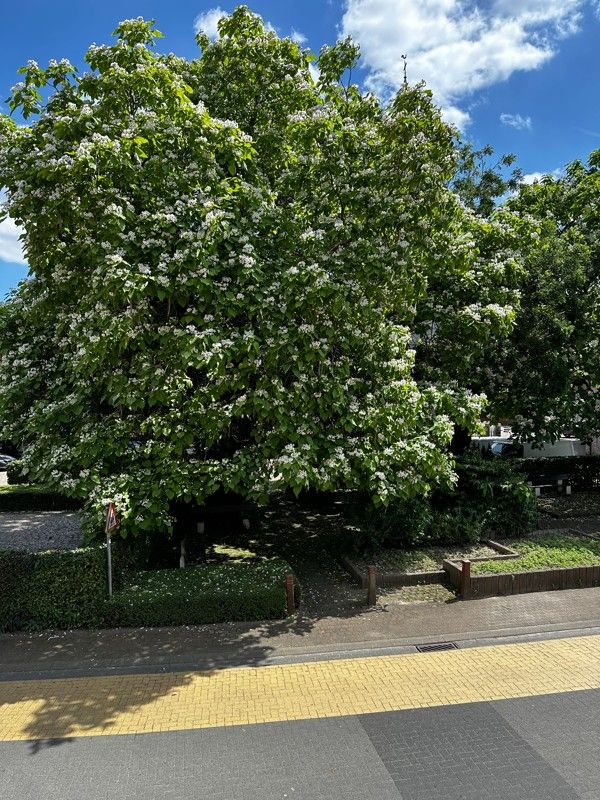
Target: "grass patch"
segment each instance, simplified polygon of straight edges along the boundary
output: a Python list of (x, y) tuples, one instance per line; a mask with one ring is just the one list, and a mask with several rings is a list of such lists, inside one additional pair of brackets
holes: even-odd
[(471, 558), (497, 555), (496, 551), (484, 544), (464, 547), (432, 547), (410, 550), (395, 549), (389, 548), (376, 551), (373, 557), (352, 560), (356, 567), (365, 571), (368, 565), (374, 565), (379, 572), (428, 572), (442, 569), (443, 559), (458, 560), (465, 558)]
[(292, 571), (285, 561), (276, 558), (262, 561), (243, 559), (179, 569), (166, 569), (136, 573), (132, 578), (129, 586), (114, 596), (110, 606), (110, 617), (113, 624), (128, 626), (164, 626), (281, 618), (286, 616), (285, 576)]
[(446, 584), (441, 583), (433, 584), (419, 585), (389, 588), (378, 588), (378, 602), (388, 604), (441, 603), (448, 603), (456, 600), (456, 592)]
[(24, 511), (47, 511), (76, 510), (81, 508), (82, 504), (80, 500), (74, 499), (40, 486), (34, 485), (1, 485), (0, 490), (0, 512), (7, 511), (11, 512)]
[(256, 552), (247, 548), (226, 544), (214, 544), (209, 550), (207, 554), (207, 560), (211, 562), (238, 562), (261, 559)]
[(578, 536), (550, 534), (533, 538), (510, 540), (510, 547), (521, 553), (521, 558), (508, 561), (488, 561), (471, 563), (471, 571), (475, 574), (482, 574), (533, 571), (554, 568), (563, 568), (583, 566), (591, 566), (600, 564), (600, 541)]

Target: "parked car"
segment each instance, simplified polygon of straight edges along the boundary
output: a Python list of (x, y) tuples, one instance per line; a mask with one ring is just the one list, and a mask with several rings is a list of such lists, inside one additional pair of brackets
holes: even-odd
[(489, 448), (492, 455), (507, 458), (520, 458), (524, 457), (524, 445), (512, 440), (505, 440), (500, 442), (493, 442)]
[(4, 454), (0, 454), (0, 470), (5, 470), (11, 462), (16, 459), (12, 456)]

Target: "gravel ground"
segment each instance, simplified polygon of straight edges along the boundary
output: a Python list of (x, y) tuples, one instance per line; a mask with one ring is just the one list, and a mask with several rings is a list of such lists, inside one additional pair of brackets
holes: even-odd
[(378, 588), (378, 602), (383, 605), (388, 604), (437, 603), (446, 603), (455, 601), (457, 597), (456, 593), (448, 586), (441, 583), (434, 584), (418, 585), (386, 589), (382, 588)]
[(600, 516), (586, 518), (578, 517), (569, 518), (565, 517), (559, 519), (547, 516), (539, 515), (538, 520), (538, 526), (540, 530), (545, 532), (550, 531), (564, 532), (565, 531), (576, 531), (586, 533), (600, 533)]
[(263, 554), (277, 554), (288, 560), (302, 585), (302, 613), (305, 617), (316, 618), (327, 616), (341, 617), (350, 616), (364, 609), (366, 594), (327, 550), (327, 544), (345, 533), (345, 522), (337, 505), (324, 509), (307, 508), (292, 502), (282, 502), (278, 508), (267, 512), (258, 532), (260, 542), (254, 543)]
[(0, 512), (0, 549), (33, 552), (51, 549), (73, 549), (82, 545), (82, 535), (79, 516), (78, 512), (49, 511), (51, 512)]
[(366, 572), (369, 565), (374, 565), (379, 572), (424, 572), (442, 569), (442, 562), (446, 559), (454, 560), (471, 559), (477, 557), (491, 557), (498, 555), (497, 551), (486, 545), (478, 544), (473, 546), (466, 545), (462, 547), (426, 547), (406, 550), (383, 547), (372, 556), (365, 558), (355, 557), (351, 559), (357, 569)]

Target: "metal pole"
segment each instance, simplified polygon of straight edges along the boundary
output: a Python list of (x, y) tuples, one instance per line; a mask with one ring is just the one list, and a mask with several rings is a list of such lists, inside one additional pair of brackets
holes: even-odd
[(107, 545), (107, 557), (108, 579), (108, 591), (109, 597), (113, 597), (112, 572), (112, 565), (111, 542), (111, 536), (108, 530), (106, 531)]

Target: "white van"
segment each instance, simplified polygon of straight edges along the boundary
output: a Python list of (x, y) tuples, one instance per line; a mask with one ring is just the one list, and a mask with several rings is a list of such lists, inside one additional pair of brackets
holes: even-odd
[(588, 454), (587, 446), (577, 439), (567, 437), (563, 437), (552, 443), (548, 442), (538, 446), (526, 443), (523, 446), (523, 458), (529, 458), (562, 457), (583, 456)]
[(511, 438), (493, 437), (473, 437), (471, 446), (483, 450), (489, 450), (494, 456), (530, 458), (562, 457), (583, 456), (587, 455), (587, 447), (579, 439), (563, 437), (553, 443), (549, 442), (538, 445), (527, 443), (519, 443)]

